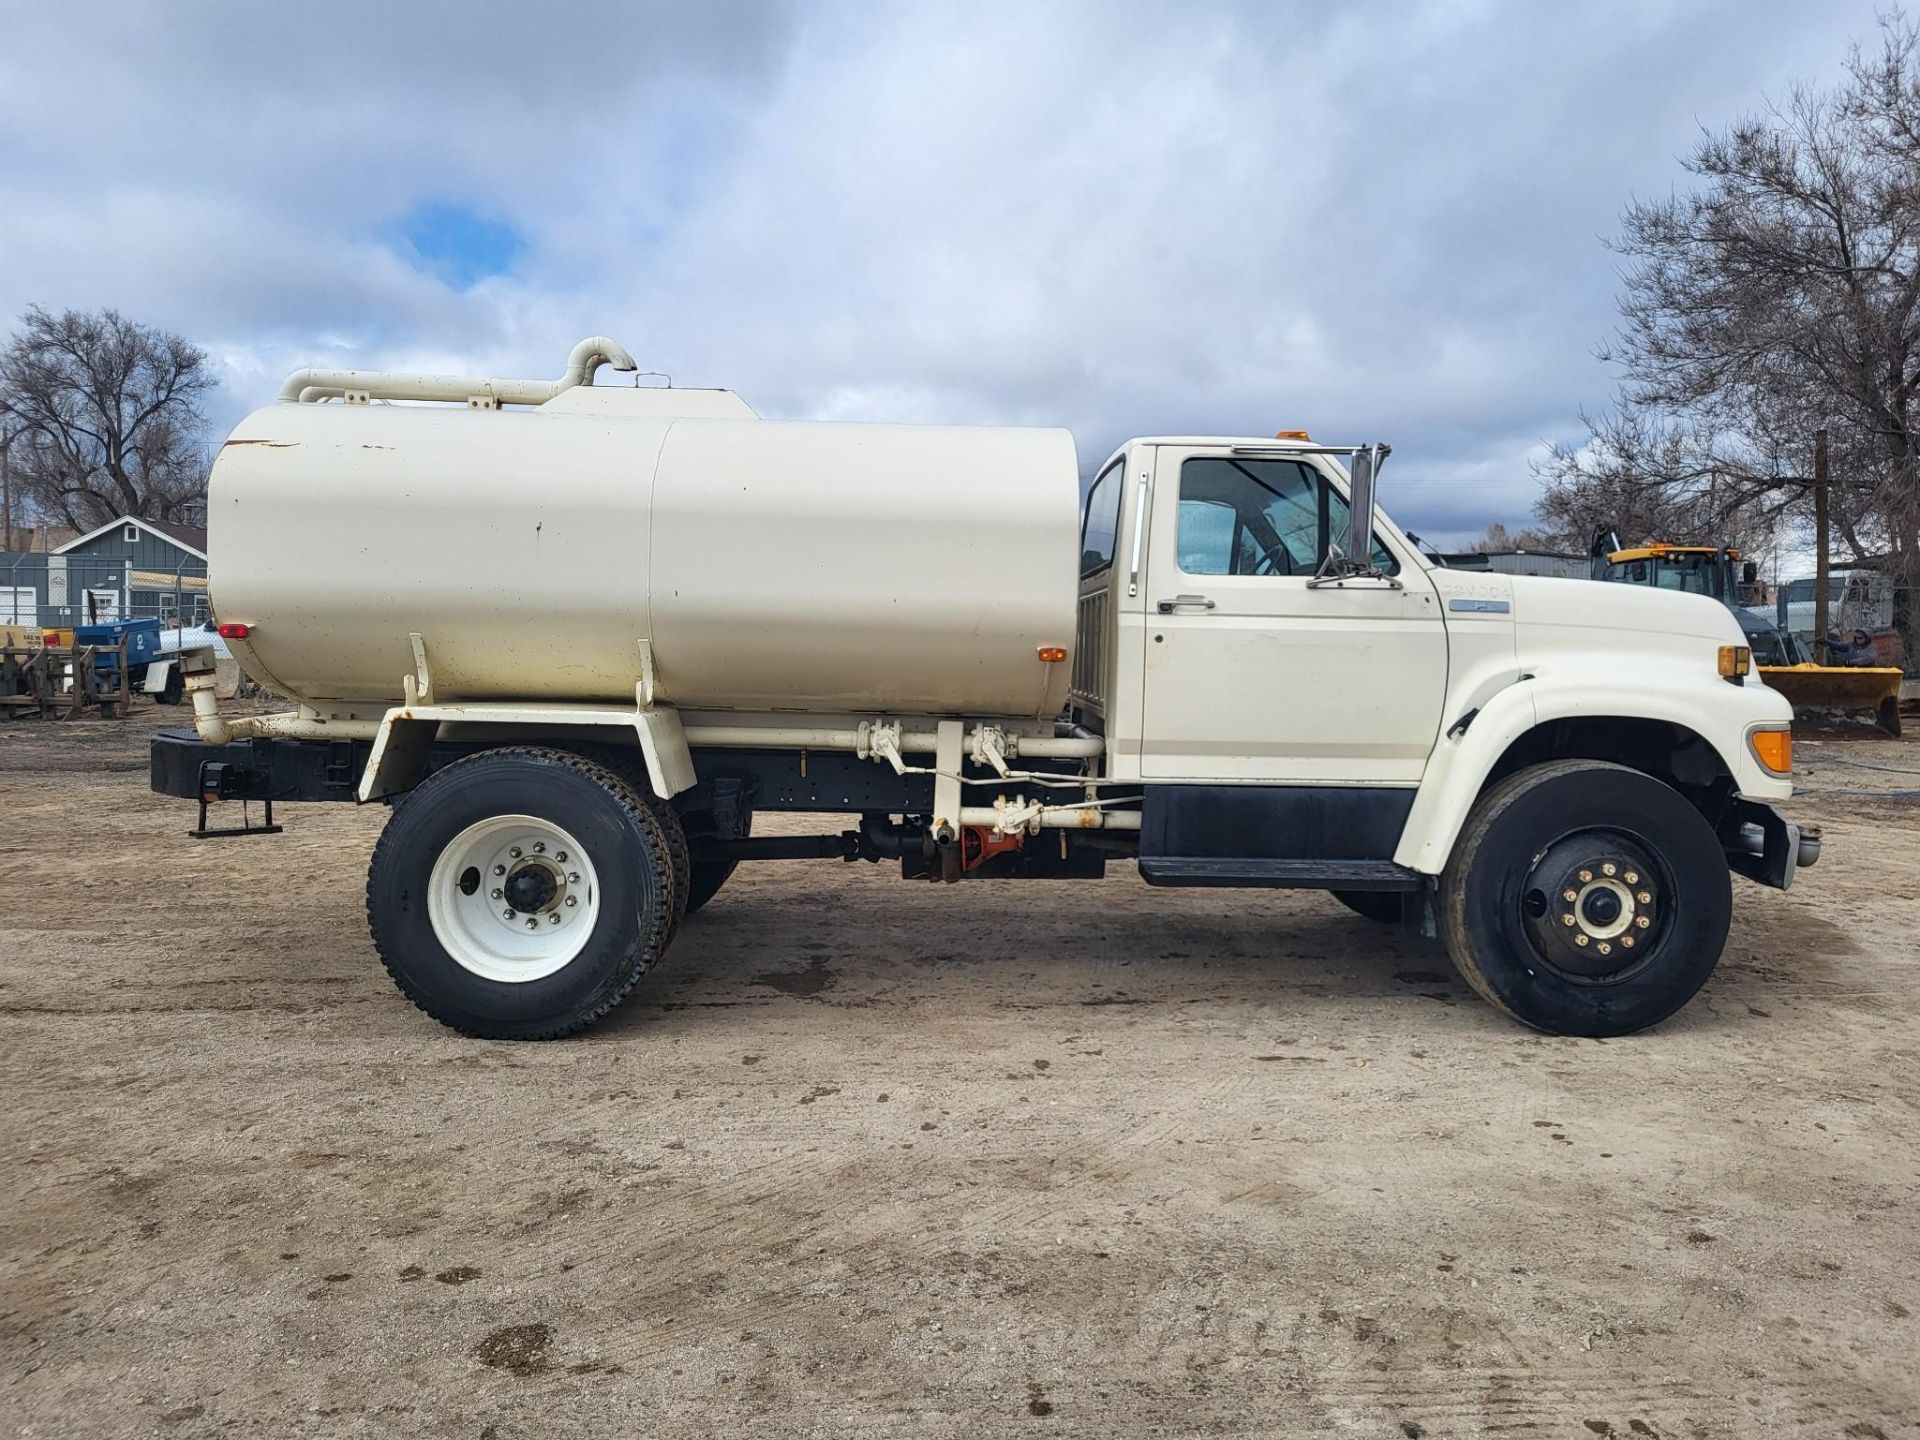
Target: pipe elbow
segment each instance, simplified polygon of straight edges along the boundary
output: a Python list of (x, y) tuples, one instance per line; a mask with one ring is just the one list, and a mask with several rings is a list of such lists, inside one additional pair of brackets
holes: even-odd
[(314, 385), (312, 367), (305, 367), (291, 373), (284, 379), (277, 398), (282, 402), (300, 402), (304, 397), (304, 392)]
[(611, 364), (617, 371), (630, 372), (637, 370), (637, 363), (628, 351), (616, 341), (606, 336), (590, 336), (577, 343), (570, 353), (565, 371), (560, 380), (559, 389), (591, 384), (595, 373), (602, 364)]
[(220, 712), (213, 673), (187, 675), (187, 685), (193, 710), (195, 728), (201, 739), (211, 746), (224, 746), (236, 738), (233, 729)]

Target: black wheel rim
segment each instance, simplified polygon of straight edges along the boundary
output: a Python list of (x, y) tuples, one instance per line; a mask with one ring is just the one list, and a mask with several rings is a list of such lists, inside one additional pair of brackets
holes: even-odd
[(1566, 981), (1586, 985), (1617, 985), (1646, 969), (1656, 957), (1670, 924), (1675, 900), (1671, 874), (1642, 839), (1618, 830), (1594, 829), (1569, 832), (1538, 854), (1522, 883), (1517, 901), (1525, 934), (1539, 962)]

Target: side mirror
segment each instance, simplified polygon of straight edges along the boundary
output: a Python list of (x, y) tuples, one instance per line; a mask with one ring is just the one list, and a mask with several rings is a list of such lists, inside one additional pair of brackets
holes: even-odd
[(1379, 468), (1384, 456), (1384, 447), (1376, 443), (1355, 451), (1350, 468), (1349, 526), (1344, 548), (1348, 566), (1363, 571), (1371, 566), (1375, 510), (1375, 485)]

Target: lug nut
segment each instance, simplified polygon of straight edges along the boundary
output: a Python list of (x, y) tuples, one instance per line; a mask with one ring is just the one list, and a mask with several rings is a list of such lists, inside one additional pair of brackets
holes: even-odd
[(517, 913), (513, 908), (508, 908), (502, 911), (503, 918), (510, 921), (516, 918)]
[(567, 880), (569, 884), (577, 884), (581, 881), (578, 873), (568, 873)]
[(1636, 918), (1635, 923), (1638, 928), (1643, 929), (1649, 928), (1651, 923), (1650, 918), (1644, 915)]
[(1597, 946), (1598, 954), (1607, 955), (1611, 953), (1611, 946), (1608, 942), (1602, 941)]
[(1569, 902), (1577, 900), (1577, 893), (1573, 888), (1569, 888), (1563, 891), (1563, 899)]
[(577, 906), (578, 900), (576, 896), (569, 895), (565, 899), (565, 905), (569, 907)]
[(496, 876), (504, 876), (506, 869), (505, 865), (496, 864), (493, 868), (493, 874)]
[(1593, 872), (1588, 869), (1583, 869), (1578, 872), (1581, 883), (1590, 883), (1593, 879)]
[(498, 900), (503, 899), (503, 890), (496, 887), (490, 891), (491, 899)]
[(556, 912), (549, 915), (550, 923), (556, 925), (560, 924), (562, 919), (561, 915)]
[(1616, 874), (1617, 869), (1616, 865), (1611, 862), (1606, 862), (1601, 867), (1604, 874), (1610, 877)]
[(565, 864), (568, 858), (566, 851), (562, 850), (556, 852), (555, 857), (556, 863)]
[(1637, 885), (1639, 882), (1639, 878), (1636, 872), (1630, 870), (1625, 873), (1623, 878), (1628, 885)]
[(1629, 948), (1633, 947), (1635, 943), (1635, 939), (1633, 935), (1629, 933), (1622, 936), (1620, 942), (1623, 947)]
[(543, 842), (535, 842), (532, 848), (535, 854), (543, 854), (546, 848)]
[(522, 848), (518, 846), (512, 846), (509, 851), (510, 856), (514, 858), (520, 858), (523, 854)]
[(531, 930), (537, 929), (539, 921), (534, 917), (529, 917), (526, 922), (527, 928)]
[(1589, 936), (1584, 933), (1575, 936), (1575, 944), (1583, 948), (1589, 944)]
[(1576, 922), (1576, 918), (1571, 914), (1565, 914), (1562, 918), (1563, 926), (1572, 927)]
[(1651, 904), (1652, 898), (1650, 892), (1642, 890), (1637, 893), (1636, 898), (1641, 904)]

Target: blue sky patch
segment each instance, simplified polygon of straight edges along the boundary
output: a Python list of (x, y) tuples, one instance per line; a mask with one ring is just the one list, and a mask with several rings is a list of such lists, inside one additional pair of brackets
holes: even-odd
[(391, 230), (388, 243), (411, 266), (438, 279), (455, 290), (466, 291), (482, 280), (509, 273), (527, 248), (524, 239), (514, 227), (458, 204), (424, 203), (408, 213)]

